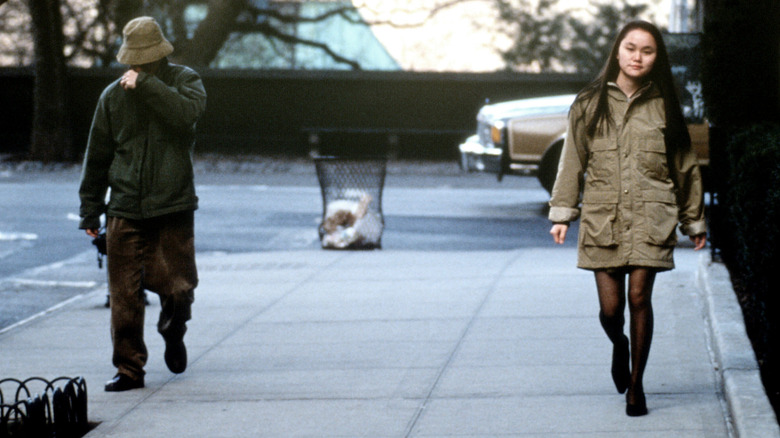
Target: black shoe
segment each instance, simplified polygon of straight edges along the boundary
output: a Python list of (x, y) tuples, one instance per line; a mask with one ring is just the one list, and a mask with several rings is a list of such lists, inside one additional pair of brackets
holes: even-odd
[(187, 352), (182, 336), (170, 339), (165, 338), (166, 347), (164, 355), (166, 364), (170, 371), (177, 374), (184, 372), (187, 366)]
[(622, 336), (622, 342), (614, 343), (613, 347), (611, 373), (613, 381), (619, 394), (625, 393), (629, 385), (630, 381), (629, 358), (630, 360), (629, 342), (626, 336)]
[(144, 378), (142, 377), (135, 379), (132, 378), (123, 374), (117, 374), (116, 376), (105, 384), (105, 392), (118, 392), (141, 388), (145, 387), (144, 386)]
[(641, 394), (641, 397), (637, 397), (637, 401), (634, 405), (628, 402), (628, 393), (627, 395), (626, 410), (626, 414), (631, 417), (635, 417), (647, 415), (648, 411), (644, 394)]

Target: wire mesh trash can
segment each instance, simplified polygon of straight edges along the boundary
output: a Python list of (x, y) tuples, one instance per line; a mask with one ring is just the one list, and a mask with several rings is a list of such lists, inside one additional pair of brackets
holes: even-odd
[(381, 249), (381, 239), (384, 226), (382, 211), (382, 194), (386, 173), (387, 159), (374, 157), (346, 158), (329, 156), (314, 158), (323, 201), (322, 221), (318, 230), (322, 247), (326, 249)]

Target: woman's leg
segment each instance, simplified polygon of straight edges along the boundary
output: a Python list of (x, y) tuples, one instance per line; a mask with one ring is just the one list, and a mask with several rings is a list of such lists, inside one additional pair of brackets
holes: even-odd
[(627, 414), (632, 415), (645, 415), (646, 411), (645, 399), (642, 380), (652, 340), (654, 319), (651, 298), (656, 273), (653, 269), (641, 268), (635, 268), (629, 274), (629, 285), (628, 298), (630, 314), (630, 325), (632, 365), (630, 383), (627, 395)]
[(625, 392), (629, 384), (630, 375), (629, 366), (629, 342), (624, 333), (624, 326), (625, 320), (624, 315), (626, 302), (624, 272), (611, 273), (604, 271), (596, 271), (595, 275), (600, 305), (599, 319), (604, 330), (613, 345), (612, 365), (611, 372), (616, 388), (619, 393)]

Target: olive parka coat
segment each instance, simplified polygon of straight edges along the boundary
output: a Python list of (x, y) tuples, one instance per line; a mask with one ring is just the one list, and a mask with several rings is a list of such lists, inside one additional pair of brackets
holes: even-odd
[(581, 217), (578, 241), (578, 267), (590, 270), (637, 266), (666, 270), (674, 268), (673, 250), (677, 240), (676, 228), (679, 222), (683, 235), (695, 236), (706, 232), (703, 204), (703, 190), (696, 156), (691, 147), (677, 149), (673, 154), (667, 154), (664, 136), (665, 124), (664, 102), (659, 90), (652, 82), (648, 82), (629, 99), (613, 82), (609, 84), (608, 99), (612, 121), (607, 129), (601, 130), (591, 139), (586, 134), (586, 122), (592, 114), (596, 99), (577, 99), (570, 109), (568, 129), (550, 202), (549, 219), (555, 223), (568, 223)]
[[(195, 192), (192, 161), (196, 123), (205, 111), (206, 93), (198, 73), (188, 67), (170, 64), (165, 60), (154, 75), (142, 72), (138, 75), (135, 89), (123, 89), (118, 80), (109, 85), (100, 96), (91, 127), (83, 164), (79, 194), (81, 200), (80, 229), (100, 229), (100, 216), (104, 213), (110, 216), (140, 220), (178, 212), (197, 209), (198, 201)], [(109, 186), (111, 190), (108, 205), (104, 202)]]

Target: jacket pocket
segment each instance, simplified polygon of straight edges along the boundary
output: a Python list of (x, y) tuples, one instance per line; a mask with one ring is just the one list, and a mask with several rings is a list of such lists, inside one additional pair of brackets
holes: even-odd
[(608, 138), (596, 138), (590, 144), (587, 170), (588, 178), (591, 182), (600, 182), (609, 184), (609, 182), (614, 180), (618, 171), (617, 148), (617, 144)]
[(674, 203), (649, 201), (644, 203), (646, 223), (645, 229), (648, 237), (647, 242), (653, 245), (668, 247), (676, 245), (677, 241), (677, 236), (676, 229), (678, 221), (678, 208)]
[(582, 237), (582, 242), (584, 246), (608, 247), (618, 245), (614, 231), (617, 213), (617, 203), (588, 203), (582, 205), (581, 219)]
[(638, 169), (645, 177), (655, 180), (659, 180), (663, 181), (669, 179), (669, 170), (667, 160), (665, 143), (663, 139), (657, 139), (653, 138), (645, 141), (639, 144)]

